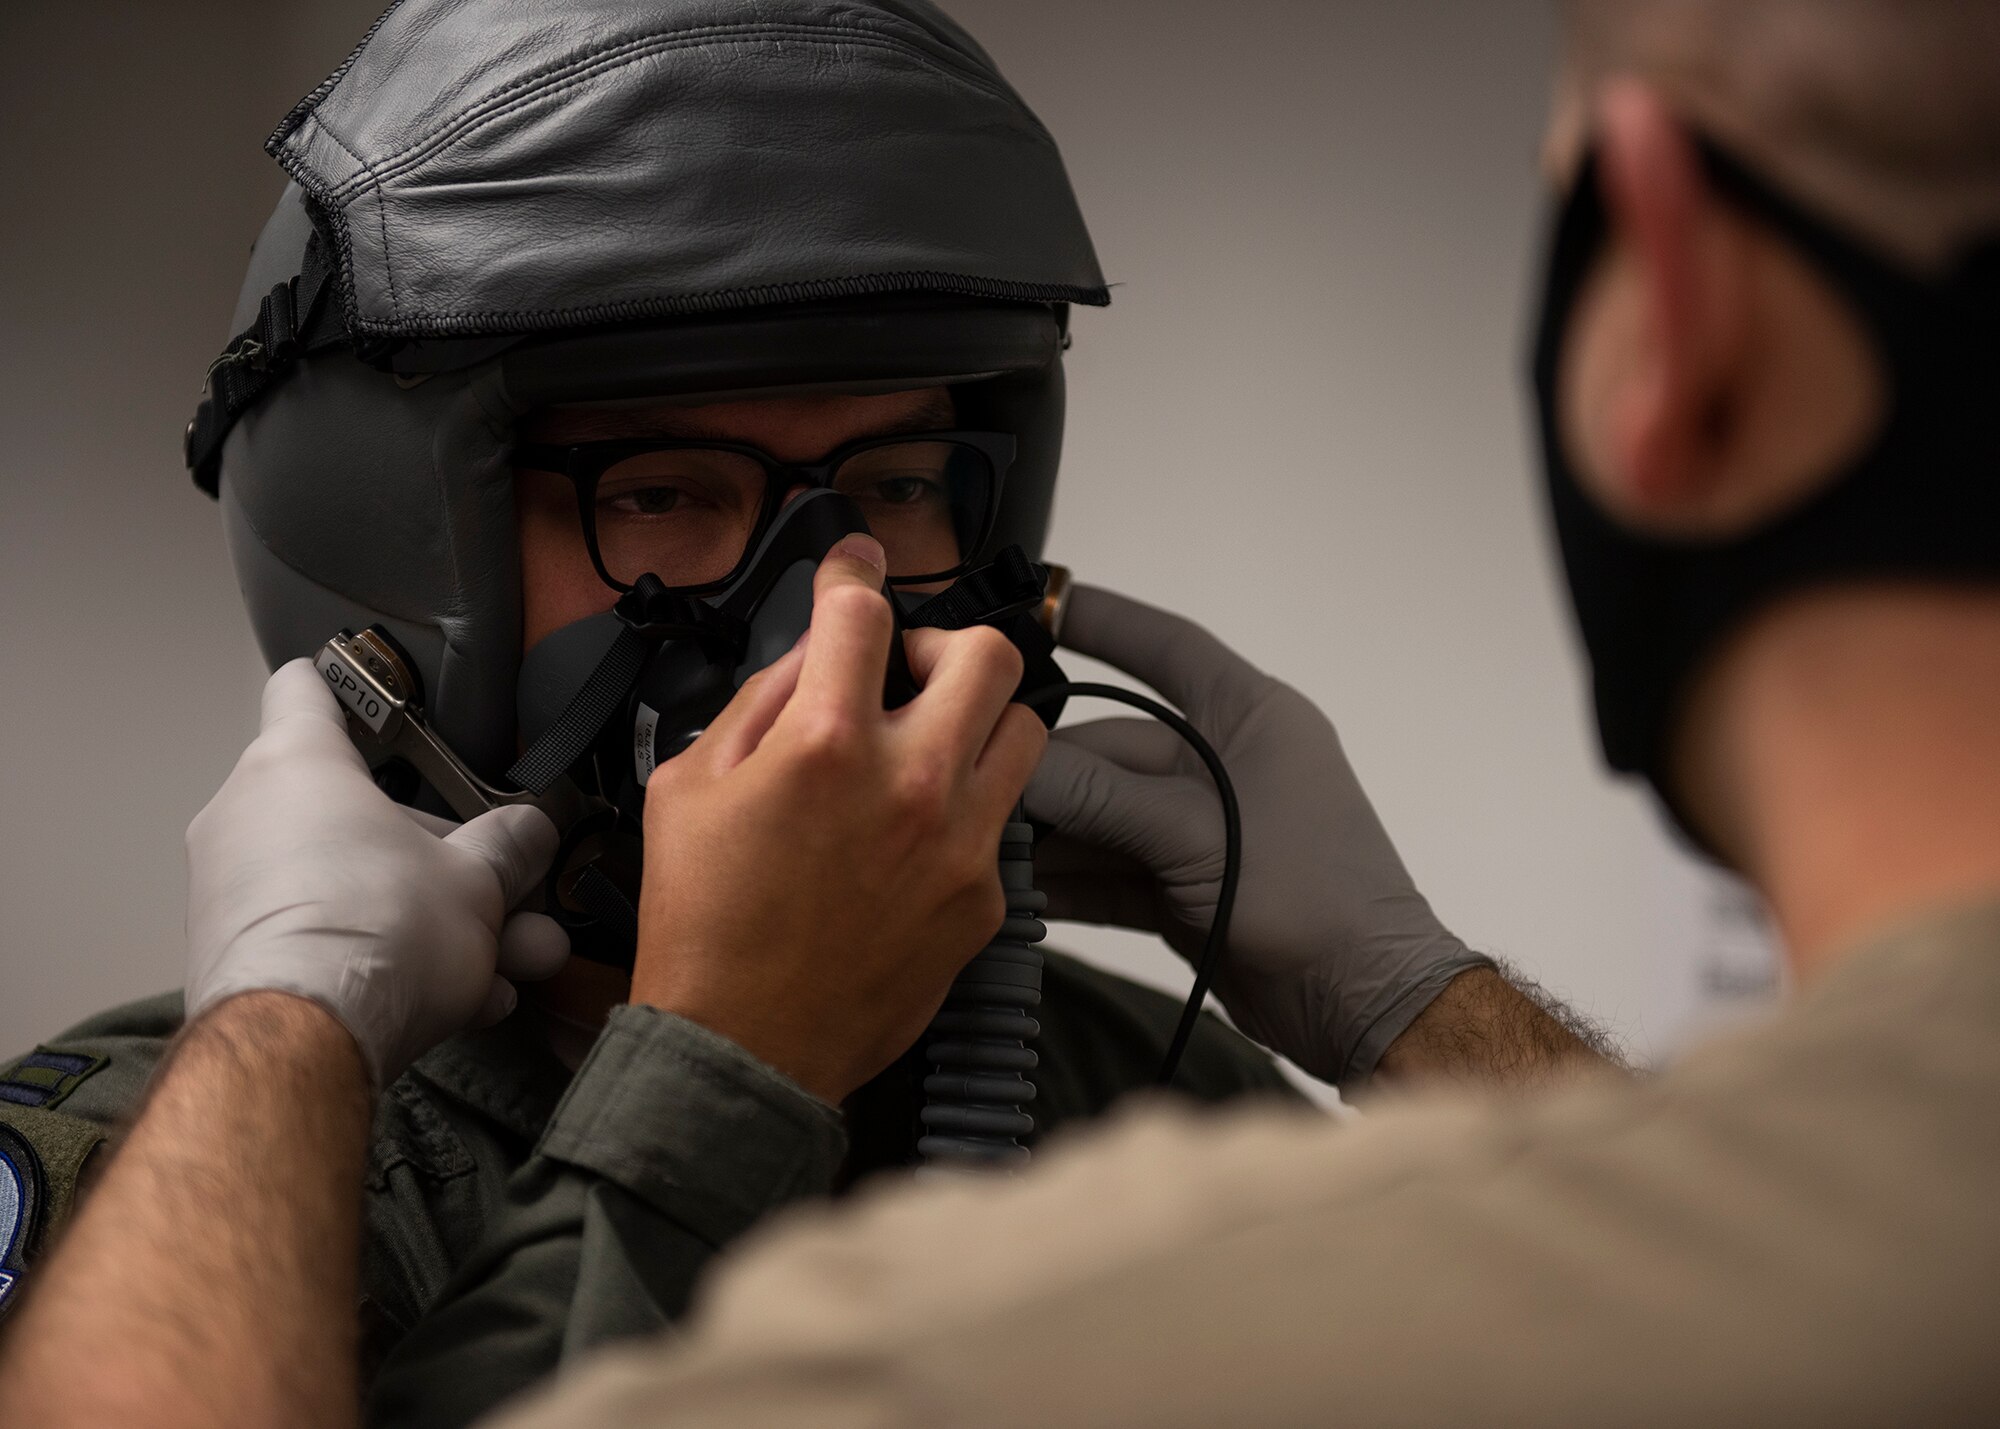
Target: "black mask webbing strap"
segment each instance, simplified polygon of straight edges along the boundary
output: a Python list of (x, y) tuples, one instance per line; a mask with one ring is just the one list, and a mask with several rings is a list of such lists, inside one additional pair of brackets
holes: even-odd
[(594, 741), (633, 686), (654, 643), (630, 628), (622, 628), (593, 671), (560, 715), (507, 772), (504, 778), (515, 787), (538, 794), (570, 767)]
[[(608, 944), (622, 950), (624, 957), (613, 966), (630, 967), (638, 935), (638, 919), (633, 903), (619, 887), (597, 866), (591, 864), (579, 874), (570, 889), (570, 897), (600, 925), (605, 937), (594, 942), (593, 947)], [(592, 961), (611, 962), (609, 957), (592, 955)]]

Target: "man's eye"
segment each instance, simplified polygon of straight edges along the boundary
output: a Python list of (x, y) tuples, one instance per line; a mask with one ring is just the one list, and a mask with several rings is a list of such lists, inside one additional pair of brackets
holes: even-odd
[(941, 493), (941, 488), (937, 482), (920, 476), (885, 477), (871, 483), (867, 496), (888, 505), (911, 505), (937, 498)]
[(625, 489), (614, 493), (606, 493), (600, 496), (599, 505), (620, 516), (659, 515), (671, 512), (684, 505), (686, 493), (675, 486), (656, 485)]

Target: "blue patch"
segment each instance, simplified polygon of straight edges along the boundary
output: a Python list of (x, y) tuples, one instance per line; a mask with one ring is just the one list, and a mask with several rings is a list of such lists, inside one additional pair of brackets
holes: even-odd
[(5, 1310), (26, 1269), (25, 1258), (37, 1228), (44, 1197), (42, 1166), (32, 1147), (11, 1129), (0, 1125), (0, 1313)]
[(0, 1072), (0, 1100), (39, 1109), (53, 1109), (83, 1081), (108, 1063), (108, 1058), (37, 1048), (35, 1052), (18, 1060)]

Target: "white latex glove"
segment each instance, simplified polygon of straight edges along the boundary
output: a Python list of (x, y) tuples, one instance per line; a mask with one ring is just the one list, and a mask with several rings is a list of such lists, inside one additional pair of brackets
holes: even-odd
[(568, 937), (550, 917), (507, 911), (544, 876), (559, 844), (555, 828), (541, 811), (526, 807), (498, 808), (459, 827), (404, 809), (379, 790), (346, 733), (339, 705), (308, 660), (280, 667), (264, 688), (261, 731), (186, 834), (189, 869), (187, 1018), (231, 996), (262, 989), (308, 997), (335, 1015), (355, 1037), (379, 1091), (433, 1045), (468, 1026), (490, 1024), (512, 1011), (517, 995), (508, 979), (530, 981), (551, 976), (568, 957)]
[[(1244, 860), (1227, 944), (1213, 989), (1241, 1029), (1320, 1078), (1350, 1087), (1368, 1078), (1385, 1049), (1455, 976), (1491, 961), (1471, 951), (1440, 924), (1408, 874), (1350, 767), (1331, 723), (1305, 696), (1255, 669), (1203, 629), (1179, 617), (1099, 588), (1077, 586), (1066, 615), (1062, 643), (1143, 680), (1179, 709), (1216, 749), (1239, 795)], [(1036, 843), (1036, 885), (1050, 898), (1048, 916), (1156, 932), (1190, 961), (1202, 951), (1219, 891), (1224, 847), (1221, 803), (1206, 769), (1178, 736), (1155, 721), (1122, 717), (1057, 730), (1025, 794), (1028, 816), (1056, 830)]]

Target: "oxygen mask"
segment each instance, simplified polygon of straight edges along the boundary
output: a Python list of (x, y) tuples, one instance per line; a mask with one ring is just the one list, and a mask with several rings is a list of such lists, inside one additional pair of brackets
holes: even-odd
[[(546, 890), (546, 909), (566, 925), (576, 953), (615, 966), (629, 966), (634, 951), (645, 790), (653, 770), (697, 739), (749, 678), (787, 653), (810, 626), (814, 576), (822, 559), (847, 535), (873, 532), (861, 502), (839, 488), (822, 485), (783, 503), (722, 583), (672, 587), (649, 570), (635, 575), (612, 608), (553, 631), (525, 654), (519, 673), (517, 707), (522, 755), (495, 785), (470, 772), (425, 724), (412, 664), (381, 629), (335, 637), (320, 654), (319, 668), (348, 708), (350, 726), (372, 766), (408, 765), (462, 819), (504, 802), (535, 802), (557, 823), (565, 841)], [(888, 591), (898, 629), (994, 624), (1010, 636), (1025, 655), (1024, 691), (1059, 684), (1050, 633), (1065, 582), (1009, 546), (991, 563), (958, 573), (943, 591)], [(898, 707), (917, 693), (900, 637), (892, 641), (883, 694), (885, 707)], [(912, 547), (906, 539), (914, 524), (906, 513), (903, 528), (890, 532), (891, 579), (911, 550), (938, 552), (940, 544)], [(1053, 724), (1058, 706), (1040, 711)], [(600, 522), (593, 548), (606, 539)]]

